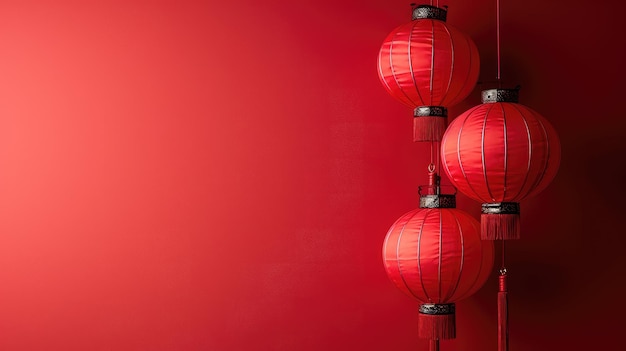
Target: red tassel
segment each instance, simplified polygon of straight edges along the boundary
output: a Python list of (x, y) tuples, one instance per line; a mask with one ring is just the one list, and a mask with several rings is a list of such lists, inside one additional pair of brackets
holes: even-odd
[(508, 340), (509, 335), (508, 324), (508, 305), (506, 281), (506, 274), (501, 274), (499, 277), (498, 307), (498, 351), (508, 351), (509, 347)]
[(414, 132), (413, 134), (415, 142), (432, 141), (441, 141), (443, 135), (447, 127), (447, 118), (440, 116), (419, 116), (414, 118)]
[(484, 240), (506, 240), (519, 239), (521, 230), (520, 219), (520, 214), (483, 214), (481, 216), (481, 238)]
[(435, 315), (424, 314), (420, 313), (418, 320), (418, 336), (421, 338), (434, 340), (441, 339), (453, 339), (456, 337), (455, 314)]
[(430, 351), (438, 351), (440, 350), (439, 345), (439, 340), (430, 340)]

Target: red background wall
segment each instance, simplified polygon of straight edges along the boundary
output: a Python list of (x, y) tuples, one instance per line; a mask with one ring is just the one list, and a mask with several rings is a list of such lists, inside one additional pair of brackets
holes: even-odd
[[(416, 338), (417, 305), (388, 282), (379, 256), (384, 235), (395, 219), (417, 205), (416, 186), (425, 182), (426, 147), (411, 142), (411, 112), (387, 95), (377, 79), (375, 58), (381, 41), (394, 27), (410, 19), (409, 1), (147, 1), (5, 1), (0, 2), (0, 350), (393, 350), (423, 350), (427, 345)], [(523, 240), (509, 244), (511, 343), (512, 350), (606, 349), (623, 339), (624, 254), (624, 137), (623, 86), (626, 78), (621, 1), (502, 1), (503, 78), (512, 85), (522, 84), (521, 102), (545, 115), (558, 130), (564, 150), (560, 174), (543, 194), (522, 204)], [(495, 275), (477, 295), (458, 304), (458, 339), (442, 344), (442, 350), (495, 350)], [(482, 81), (495, 77), (495, 1), (450, 1), (449, 23), (472, 35), (482, 54)], [(479, 102), (479, 86), (465, 104), (451, 109), (452, 116)], [(460, 207), (478, 216), (480, 205), (460, 196)]]

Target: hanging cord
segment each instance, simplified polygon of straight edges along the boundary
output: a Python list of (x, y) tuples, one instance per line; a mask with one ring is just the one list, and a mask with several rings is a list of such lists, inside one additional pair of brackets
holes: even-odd
[(436, 182), (436, 187), (434, 188), (436, 196), (440, 194), (440, 182), (441, 178), (439, 175), (441, 171), (442, 167), (442, 161), (440, 151), (441, 145), (441, 141), (430, 141), (430, 163), (428, 167), (428, 172), (433, 175)]
[[(502, 239), (502, 248), (501, 252), (502, 256), (501, 267), (499, 272), (498, 301), (497, 299), (498, 313), (498, 351), (508, 351), (509, 349), (508, 307), (508, 296), (506, 259), (506, 241)], [(500, 0), (496, 0), (496, 41), (497, 63), (497, 75), (496, 77), (498, 88), (502, 88), (501, 73), (501, 41), (500, 26), (501, 18), (500, 11)]]
[(506, 240), (502, 240), (502, 260), (501, 267), (499, 271), (497, 307), (498, 311), (498, 351), (509, 351), (509, 339), (508, 316), (508, 298), (507, 275), (507, 269), (505, 263), (505, 246)]
[(441, 178), (440, 174), (442, 166), (442, 162), (440, 152), (440, 147), (441, 143), (438, 141), (430, 141), (430, 162), (427, 167), (428, 173), (428, 188), (431, 195), (441, 195), (442, 190), (441, 187)]
[(430, 172), (435, 172), (437, 169), (436, 159), (435, 150), (435, 141), (430, 140), (430, 163), (429, 168), (431, 164), (433, 170)]
[(498, 351), (509, 351), (509, 339), (508, 316), (508, 299), (507, 276), (507, 269), (503, 267), (500, 269), (499, 280), (499, 284), (497, 304), (498, 314)]
[(501, 49), (500, 26), (500, 0), (496, 0), (496, 37), (497, 45), (496, 43), (497, 55), (497, 74), (496, 79), (498, 84), (498, 88), (502, 88), (501, 79)]
[(428, 194), (431, 195), (438, 195), (439, 193), (439, 177), (435, 171), (435, 166), (432, 162), (428, 167)]
[[(441, 142), (439, 141), (440, 142), (435, 142), (436, 144), (435, 151), (436, 149), (436, 158), (437, 162), (436, 164), (437, 170), (440, 174), (442, 168), (441, 151)], [(441, 178), (438, 179), (441, 180)]]
[(432, 351), (440, 351), (439, 340), (437, 339), (431, 339), (430, 342), (430, 346), (429, 350)]

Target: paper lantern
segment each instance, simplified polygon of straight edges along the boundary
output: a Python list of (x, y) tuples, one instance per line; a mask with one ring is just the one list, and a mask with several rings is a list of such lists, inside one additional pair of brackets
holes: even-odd
[(384, 41), (380, 49), (378, 59), (378, 73), (382, 84), (391, 95), (414, 110), (414, 141), (440, 141), (447, 125), (447, 106), (455, 105), (465, 99), (472, 91), (478, 79), (480, 66), (478, 50), (470, 37), (452, 26), (446, 23), (447, 10), (427, 5), (420, 5), (413, 10), (413, 21), (398, 27), (391, 32)]
[(519, 202), (528, 197), (537, 194), (547, 187), (557, 173), (560, 161), (560, 145), (558, 135), (548, 121), (532, 109), (518, 103), (518, 89), (493, 89), (482, 91), (483, 103), (466, 111), (453, 121), (444, 135), (441, 144), (441, 154), (444, 170), (452, 183), (460, 192), (477, 201), (483, 202), (481, 220), (483, 238), (488, 240), (501, 239), (516, 239), (520, 237)]
[(491, 272), (493, 265), (493, 241), (481, 241), (479, 222), (465, 212), (455, 208), (455, 195), (425, 195), (420, 198), (420, 208), (409, 212), (398, 219), (389, 230), (383, 245), (383, 258), (387, 274), (391, 280), (399, 289), (420, 302), (418, 335), (433, 340), (454, 338), (456, 334), (455, 325), (455, 302), (470, 296), (484, 284)]

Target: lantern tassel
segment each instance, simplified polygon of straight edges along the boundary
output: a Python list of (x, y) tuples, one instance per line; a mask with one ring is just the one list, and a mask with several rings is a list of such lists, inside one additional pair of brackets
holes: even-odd
[(442, 106), (418, 106), (414, 111), (414, 125), (413, 136), (415, 142), (433, 141), (440, 142), (447, 127), (447, 109)]
[(507, 278), (505, 268), (500, 273), (499, 279), (498, 304), (498, 351), (508, 351), (509, 347), (508, 339), (509, 335), (508, 322), (508, 304), (506, 278)]
[(418, 318), (418, 336), (421, 338), (434, 340), (447, 339), (454, 339), (456, 335), (455, 315), (454, 310), (454, 304), (425, 304), (420, 306), (420, 312)]
[(519, 214), (481, 214), (481, 238), (484, 240), (506, 240), (519, 239), (521, 228)]
[(519, 203), (513, 202), (503, 202), (499, 203), (482, 203), (481, 228), (481, 238), (484, 240), (506, 240), (519, 239), (521, 230), (520, 219)]
[(430, 351), (439, 351), (440, 349), (439, 344), (439, 340), (435, 339), (431, 339), (430, 342)]
[(443, 117), (433, 116), (424, 116), (422, 117), (415, 117), (414, 120), (413, 141), (417, 142), (436, 141), (441, 141), (442, 137), (445, 132), (447, 125), (447, 118)]

